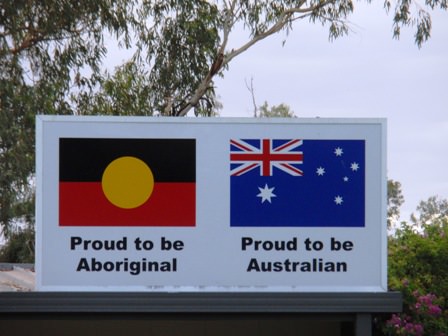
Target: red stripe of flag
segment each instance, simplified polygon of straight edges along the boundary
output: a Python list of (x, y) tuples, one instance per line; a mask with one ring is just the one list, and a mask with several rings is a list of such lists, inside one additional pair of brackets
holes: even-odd
[(60, 182), (59, 189), (60, 206), (59, 211), (59, 220), (60, 226), (150, 226), (195, 227), (195, 183), (155, 183), (153, 192), (148, 201), (139, 207), (131, 209), (123, 209), (115, 206), (105, 198), (100, 182)]

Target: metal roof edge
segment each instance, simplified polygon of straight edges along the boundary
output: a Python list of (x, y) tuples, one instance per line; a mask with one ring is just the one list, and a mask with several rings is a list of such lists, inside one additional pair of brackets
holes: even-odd
[(356, 293), (151, 293), (129, 292), (5, 292), (0, 294), (0, 314), (7, 313), (371, 313), (402, 312), (402, 294), (398, 292)]

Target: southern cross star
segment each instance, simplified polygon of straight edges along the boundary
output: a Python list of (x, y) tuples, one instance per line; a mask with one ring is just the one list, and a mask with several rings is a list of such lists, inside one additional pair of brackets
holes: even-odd
[(338, 156), (342, 156), (343, 152), (343, 149), (339, 147), (337, 147), (334, 152), (335, 155)]
[(267, 184), (265, 184), (264, 188), (258, 187), (260, 193), (256, 196), (261, 198), (261, 202), (264, 203), (265, 201), (269, 201), (267, 202), (272, 203), (271, 200), (272, 197), (276, 197), (276, 196), (273, 192), (273, 191), (275, 188), (276, 187), (269, 188)]
[(343, 199), (342, 197), (338, 195), (338, 196), (335, 197), (334, 201), (337, 205), (341, 205), (343, 203)]

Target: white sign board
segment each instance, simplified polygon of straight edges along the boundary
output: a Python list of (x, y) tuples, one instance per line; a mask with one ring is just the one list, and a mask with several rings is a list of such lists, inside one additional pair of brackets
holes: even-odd
[(386, 257), (386, 234), (385, 119), (279, 119), (95, 117), (38, 116), (37, 121), (37, 164), (36, 259), (37, 291), (215, 291), (374, 292), (387, 290)]

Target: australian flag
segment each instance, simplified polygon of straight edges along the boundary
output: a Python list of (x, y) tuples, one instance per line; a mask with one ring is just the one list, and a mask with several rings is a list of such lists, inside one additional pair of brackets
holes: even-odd
[(231, 139), (230, 144), (230, 225), (236, 227), (365, 227), (365, 140), (317, 140), (295, 139)]

